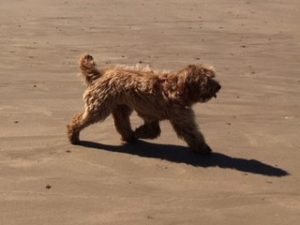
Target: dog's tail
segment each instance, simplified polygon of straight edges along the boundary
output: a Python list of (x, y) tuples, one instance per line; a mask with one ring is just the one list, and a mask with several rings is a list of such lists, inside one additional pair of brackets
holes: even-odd
[(82, 75), (85, 79), (87, 85), (90, 85), (94, 80), (98, 79), (102, 75), (101, 71), (97, 69), (96, 64), (92, 56), (88, 54), (84, 54), (86, 55), (81, 56), (79, 64), (80, 64), (81, 73)]

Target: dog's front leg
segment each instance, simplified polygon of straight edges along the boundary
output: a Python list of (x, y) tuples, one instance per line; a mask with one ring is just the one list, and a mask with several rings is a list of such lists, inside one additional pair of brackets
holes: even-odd
[(172, 113), (170, 120), (171, 123), (178, 136), (179, 137), (184, 139), (192, 150), (195, 152), (203, 154), (208, 154), (212, 151), (210, 147), (206, 144), (204, 137), (198, 128), (196, 123), (195, 120), (193, 111), (189, 108), (183, 108), (185, 109), (176, 110), (176, 113)]

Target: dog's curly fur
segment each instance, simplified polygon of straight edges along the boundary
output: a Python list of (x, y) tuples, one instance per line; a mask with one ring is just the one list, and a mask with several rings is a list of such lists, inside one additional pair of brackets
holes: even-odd
[[(179, 137), (184, 139), (193, 151), (205, 154), (211, 151), (195, 122), (194, 114), (191, 107), (194, 103), (201, 102), (205, 102), (214, 97), (221, 87), (219, 83), (214, 79), (215, 73), (212, 68), (199, 65), (190, 65), (177, 72), (155, 71), (148, 67), (141, 68), (135, 67), (117, 66), (101, 70), (97, 68), (92, 56), (88, 55), (83, 55), (80, 60), (80, 68), (87, 85), (87, 89), (84, 93), (83, 97), (85, 104), (84, 111), (75, 116), (67, 126), (69, 139), (72, 144), (79, 144), (79, 132), (86, 127), (96, 122), (105, 120), (112, 113), (116, 129), (120, 134), (124, 142), (133, 143), (136, 139), (145, 138), (153, 139), (160, 135), (159, 121), (168, 119)], [(133, 131), (130, 122), (129, 117), (133, 110), (144, 120), (144, 124)]]

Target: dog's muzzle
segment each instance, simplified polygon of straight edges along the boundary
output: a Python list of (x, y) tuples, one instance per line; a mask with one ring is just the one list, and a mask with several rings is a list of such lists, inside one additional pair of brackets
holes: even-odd
[(213, 95), (214, 98), (217, 98), (217, 94), (221, 88), (221, 85), (219, 84), (217, 84), (215, 89), (215, 93)]

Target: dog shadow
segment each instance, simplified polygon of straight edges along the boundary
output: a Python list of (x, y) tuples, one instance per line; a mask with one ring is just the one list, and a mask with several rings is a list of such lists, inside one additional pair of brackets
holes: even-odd
[(81, 146), (114, 152), (125, 153), (150, 158), (155, 158), (177, 163), (182, 163), (196, 167), (201, 167), (205, 168), (212, 167), (217, 167), (225, 169), (232, 169), (247, 173), (250, 173), (268, 176), (280, 177), (289, 175), (288, 172), (280, 168), (272, 166), (254, 159), (250, 159), (236, 158), (228, 156), (224, 154), (214, 152), (208, 155), (203, 155), (192, 153), (189, 148), (181, 146), (174, 145), (158, 144), (151, 143), (139, 140), (136, 144), (128, 144), (120, 146), (116, 146), (103, 144), (87, 141), (81, 141), (80, 144)]

